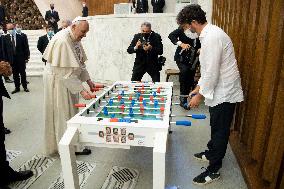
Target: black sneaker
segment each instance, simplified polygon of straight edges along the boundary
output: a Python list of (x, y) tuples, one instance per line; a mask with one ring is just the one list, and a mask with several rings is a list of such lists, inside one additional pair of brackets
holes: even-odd
[(194, 158), (200, 161), (208, 162), (210, 161), (206, 158), (205, 153), (206, 152), (200, 152), (202, 153), (198, 153), (194, 154)]
[(202, 169), (205, 169), (205, 172), (202, 173), (193, 179), (193, 184), (200, 185), (205, 185), (217, 180), (220, 179), (220, 173), (216, 172), (217, 173), (212, 173), (205, 168), (203, 166)]

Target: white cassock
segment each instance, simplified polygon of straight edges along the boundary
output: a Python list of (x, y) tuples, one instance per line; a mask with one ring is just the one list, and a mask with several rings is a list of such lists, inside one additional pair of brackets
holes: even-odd
[(73, 36), (70, 27), (57, 33), (50, 41), (44, 53), (43, 58), (47, 61), (47, 65), (45, 68), (43, 80), (44, 84), (44, 113), (45, 117), (44, 142), (45, 147), (44, 152), (45, 155), (50, 155), (58, 153), (58, 144), (67, 127), (67, 121), (75, 115), (79, 110), (73, 106), (79, 101), (79, 93), (84, 89), (82, 83), (90, 79), (90, 77), (87, 71), (84, 63), (87, 59), (81, 43), (73, 41), (71, 36)]

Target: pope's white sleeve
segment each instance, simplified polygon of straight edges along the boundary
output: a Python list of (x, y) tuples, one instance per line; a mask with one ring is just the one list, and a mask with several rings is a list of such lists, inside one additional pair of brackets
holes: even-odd
[(82, 91), (83, 89), (84, 91), (84, 87), (83, 87), (81, 79), (79, 79), (80, 77), (81, 72), (77, 69), (81, 69), (79, 68), (78, 68), (74, 70), (64, 76), (63, 81), (63, 82), (65, 86), (72, 94), (76, 94)]
[(82, 71), (80, 75), (80, 80), (83, 82), (85, 82), (90, 79), (90, 77), (88, 71), (87, 72), (86, 68), (82, 68)]

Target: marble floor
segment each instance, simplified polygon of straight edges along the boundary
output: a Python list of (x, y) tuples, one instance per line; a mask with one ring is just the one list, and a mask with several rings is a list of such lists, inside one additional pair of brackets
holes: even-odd
[[(169, 137), (166, 161), (166, 183), (170, 185), (175, 185), (182, 189), (193, 189), (197, 188), (216, 189), (246, 189), (247, 187), (245, 183), (235, 157), (229, 145), (228, 150), (223, 162), (223, 167), (221, 170), (221, 180), (203, 187), (192, 185), (192, 179), (202, 171), (200, 167), (206, 167), (208, 164), (197, 161), (193, 158), (193, 154), (204, 150), (210, 135), (209, 119), (204, 120), (192, 120), (194, 126), (190, 127), (181, 127), (173, 126), (173, 134)], [(10, 150), (17, 150), (23, 153), (11, 162), (11, 166), (16, 169), (35, 155), (40, 153), (42, 147), (43, 125), (43, 89), (41, 77), (32, 77), (28, 79), (30, 83), (29, 85), (30, 93), (22, 92), (12, 95), (12, 100), (4, 99), (4, 120), (7, 128), (11, 129), (12, 133), (6, 136), (6, 148)], [(139, 180), (135, 189), (152, 189), (152, 150), (149, 148), (136, 147), (129, 150), (98, 148), (93, 148), (91, 156), (83, 157), (78, 157), (78, 160), (90, 162), (96, 164), (95, 170), (93, 171), (84, 187), (86, 189), (100, 189), (104, 182), (110, 170), (114, 166), (123, 166), (136, 169), (140, 172)], [(30, 189), (47, 189), (60, 173), (61, 168), (59, 159), (31, 185)], [(188, 113), (178, 106), (173, 106), (173, 112), (178, 115)], [(198, 109), (191, 112), (193, 113), (201, 112), (208, 115), (208, 108), (203, 105)], [(11, 92), (14, 88), (13, 84), (7, 84), (7, 89)], [(173, 92), (178, 93), (177, 88)]]

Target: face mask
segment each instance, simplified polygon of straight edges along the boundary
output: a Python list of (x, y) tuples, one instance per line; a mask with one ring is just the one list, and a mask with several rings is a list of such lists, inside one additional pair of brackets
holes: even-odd
[(198, 36), (197, 33), (192, 32), (192, 30), (190, 29), (188, 29), (184, 31), (185, 35), (189, 38), (191, 39), (195, 39), (199, 37)]
[(87, 4), (83, 4), (83, 7), (87, 6), (85, 5)]
[(49, 31), (47, 32), (48, 36), (52, 37), (54, 34), (54, 32), (53, 31)]
[(0, 35), (3, 35), (4, 33), (3, 29), (0, 29)]
[(16, 32), (19, 34), (21, 34), (22, 28), (16, 28)]
[(51, 6), (51, 10), (54, 10), (54, 8), (55, 7)]

